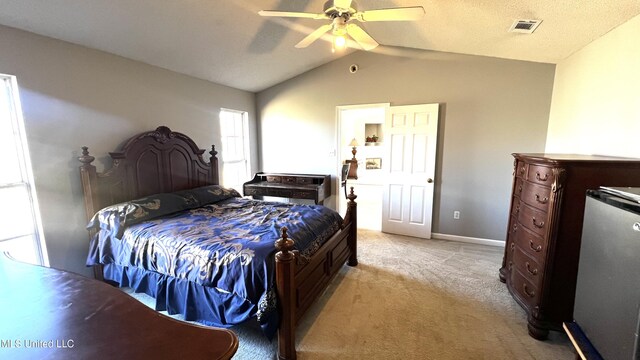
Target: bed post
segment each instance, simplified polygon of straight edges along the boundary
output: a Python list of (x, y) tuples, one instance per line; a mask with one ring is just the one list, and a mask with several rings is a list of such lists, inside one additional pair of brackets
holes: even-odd
[(212, 145), (212, 150), (208, 153), (211, 155), (209, 163), (212, 170), (213, 178), (212, 180), (216, 186), (220, 184), (219, 179), (219, 175), (218, 160), (216, 156), (218, 152), (215, 149), (215, 145)]
[(275, 246), (278, 251), (275, 256), (276, 260), (276, 284), (280, 311), (281, 315), (278, 333), (278, 358), (281, 360), (292, 360), (296, 359), (295, 343), (295, 282), (295, 255), (292, 251), (294, 246), (294, 240), (287, 238), (287, 227), (282, 227), (282, 238), (275, 241)]
[(347, 197), (349, 200), (347, 204), (347, 211), (351, 224), (348, 244), (351, 250), (351, 254), (348, 260), (348, 266), (358, 266), (357, 253), (357, 204), (354, 200), (358, 197), (354, 193), (354, 188), (350, 186), (350, 193)]
[(85, 210), (87, 219), (90, 219), (95, 213), (95, 205), (97, 201), (96, 197), (97, 193), (97, 178), (96, 167), (91, 164), (96, 158), (90, 155), (87, 146), (82, 146), (82, 156), (78, 157), (78, 160), (83, 164), (79, 167), (80, 169), (81, 181), (83, 185)]
[[(96, 167), (91, 164), (96, 158), (90, 155), (87, 146), (82, 146), (82, 156), (78, 157), (78, 160), (83, 164), (79, 167), (84, 196), (84, 203), (87, 220), (90, 220), (97, 210), (95, 209), (98, 202), (97, 196), (98, 198), (97, 176)], [(94, 277), (99, 280), (103, 280), (102, 265), (98, 265), (93, 267), (94, 273)], [(90, 232), (90, 236), (93, 236), (93, 232)]]

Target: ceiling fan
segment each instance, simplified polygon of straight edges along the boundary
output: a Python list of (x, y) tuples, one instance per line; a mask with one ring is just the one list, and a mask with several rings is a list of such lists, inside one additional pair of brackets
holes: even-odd
[(357, 44), (365, 50), (371, 50), (379, 45), (370, 35), (359, 26), (349, 20), (356, 20), (361, 22), (376, 21), (407, 21), (418, 20), (424, 16), (425, 12), (423, 6), (403, 7), (362, 11), (358, 11), (355, 1), (349, 0), (328, 0), (323, 7), (323, 13), (317, 13), (276, 11), (266, 10), (259, 11), (259, 15), (270, 17), (282, 17), (305, 18), (320, 20), (331, 20), (331, 24), (326, 24), (321, 26), (307, 36), (294, 47), (299, 48), (305, 48), (316, 40), (320, 38), (326, 33), (330, 31), (334, 37), (334, 47), (343, 48), (346, 44), (347, 35), (353, 39)]

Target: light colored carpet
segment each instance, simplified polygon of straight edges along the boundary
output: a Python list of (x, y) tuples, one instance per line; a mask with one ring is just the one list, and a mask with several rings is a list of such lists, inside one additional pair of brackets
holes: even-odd
[[(574, 359), (571, 343), (563, 333), (551, 332), (549, 340), (543, 342), (532, 339), (527, 333), (525, 312), (508, 293), (505, 285), (498, 280), (498, 270), (502, 263), (503, 248), (438, 240), (426, 240), (362, 230), (359, 234), (359, 265), (355, 267), (344, 266), (326, 291), (303, 318), (297, 332), (298, 359), (558, 359)], [(253, 323), (232, 328), (240, 338), (240, 347), (234, 359), (274, 359), (277, 347), (276, 341), (268, 342)], [(131, 294), (148, 305), (154, 300), (145, 295)]]

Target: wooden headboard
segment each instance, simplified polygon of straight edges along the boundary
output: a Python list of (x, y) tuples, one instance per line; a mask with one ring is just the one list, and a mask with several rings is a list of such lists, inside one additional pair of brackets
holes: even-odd
[(112, 166), (101, 173), (97, 172), (95, 166), (91, 164), (95, 158), (89, 154), (88, 147), (82, 146), (82, 155), (78, 158), (81, 163), (80, 170), (85, 201), (85, 208), (88, 218), (92, 217), (97, 211), (106, 206), (158, 193), (170, 192), (219, 183), (217, 152), (212, 144), (209, 162), (205, 161), (203, 157), (205, 150), (199, 149), (193, 140), (184, 134), (171, 131), (167, 126), (160, 126), (155, 130), (142, 133), (131, 138), (117, 152), (111, 152)]

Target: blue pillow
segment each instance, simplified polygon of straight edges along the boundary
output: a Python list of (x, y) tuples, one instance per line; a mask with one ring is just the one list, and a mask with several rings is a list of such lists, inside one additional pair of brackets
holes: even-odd
[(227, 188), (217, 185), (210, 185), (192, 189), (184, 190), (172, 193), (183, 197), (198, 204), (193, 207), (198, 207), (213, 203), (233, 197), (242, 197), (235, 189)]
[(142, 198), (109, 206), (102, 209), (94, 215), (87, 226), (87, 229), (99, 228), (107, 231), (117, 238), (121, 238), (126, 227), (163, 216), (185, 210), (199, 207), (233, 197), (239, 197), (237, 190), (224, 188), (218, 185), (210, 185), (202, 187), (170, 193), (155, 194)]

